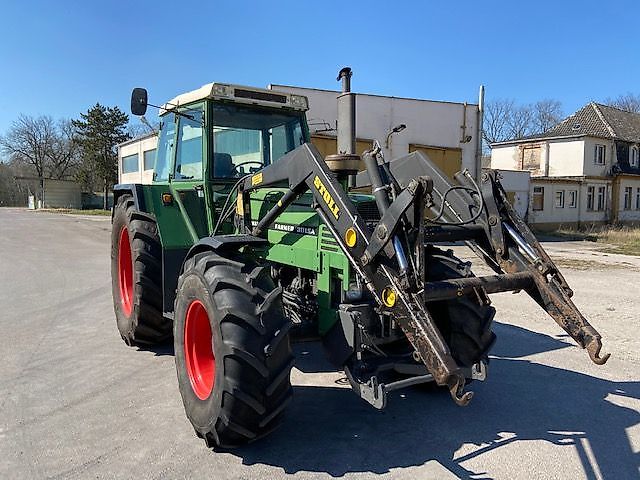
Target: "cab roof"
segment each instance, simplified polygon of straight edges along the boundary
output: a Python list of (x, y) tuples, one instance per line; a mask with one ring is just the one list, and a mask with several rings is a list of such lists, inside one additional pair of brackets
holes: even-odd
[(162, 106), (160, 115), (173, 110), (181, 106), (190, 104), (207, 99), (229, 100), (238, 103), (268, 106), (271, 107), (292, 109), (302, 111), (308, 110), (308, 100), (306, 96), (272, 90), (229, 84), (217, 83), (213, 82), (205, 85), (195, 90), (181, 94), (177, 96)]

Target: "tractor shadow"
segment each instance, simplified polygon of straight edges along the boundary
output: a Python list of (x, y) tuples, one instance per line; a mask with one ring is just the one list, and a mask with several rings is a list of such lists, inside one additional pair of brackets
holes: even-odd
[(145, 352), (150, 352), (154, 354), (154, 356), (175, 356), (174, 345), (172, 339), (171, 341), (155, 345), (145, 346), (140, 346), (136, 347), (138, 351)]
[[(232, 452), (242, 458), (244, 465), (265, 464), (282, 468), (286, 473), (321, 472), (337, 477), (353, 472), (387, 473), (396, 468), (419, 466), (433, 460), (460, 478), (492, 478), (487, 471), (473, 471), (462, 464), (517, 441), (541, 440), (574, 449), (581, 462), (586, 479), (598, 478), (598, 469), (604, 478), (638, 478), (640, 454), (633, 451), (625, 430), (640, 423), (640, 414), (636, 410), (618, 405), (625, 402), (625, 397), (640, 400), (640, 382), (614, 382), (567, 370), (538, 364), (520, 357), (565, 348), (571, 344), (515, 326), (497, 324), (495, 328), (498, 337), (487, 383), (470, 385), (477, 395), (469, 407), (462, 409), (454, 405), (447, 392), (438, 390), (429, 392), (409, 389), (391, 394), (387, 410), (375, 411), (346, 388), (300, 386), (295, 388), (295, 397), (283, 426), (267, 439)], [(329, 371), (317, 355), (308, 354), (299, 359), (297, 367), (304, 371)], [(312, 345), (302, 344), (295, 347), (313, 354)], [(463, 444), (467, 453), (455, 456)], [(524, 470), (519, 476), (526, 477)]]

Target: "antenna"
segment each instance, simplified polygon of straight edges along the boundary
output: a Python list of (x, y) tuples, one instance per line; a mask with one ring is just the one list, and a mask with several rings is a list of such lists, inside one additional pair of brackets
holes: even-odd
[(140, 122), (149, 128), (152, 133), (156, 133), (159, 131), (151, 125), (143, 114), (139, 118)]

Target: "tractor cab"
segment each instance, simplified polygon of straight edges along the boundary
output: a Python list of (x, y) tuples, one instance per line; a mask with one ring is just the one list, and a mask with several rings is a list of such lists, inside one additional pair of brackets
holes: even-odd
[(285, 154), (309, 140), (309, 136), (304, 112), (308, 109), (306, 97), (264, 90), (221, 84), (208, 84), (197, 90), (180, 95), (161, 107), (161, 125), (154, 181), (213, 181), (217, 183), (233, 180), (258, 170), (276, 161)]
[[(170, 232), (161, 232), (162, 237), (175, 238), (175, 245), (194, 242), (212, 233), (225, 201), (234, 185), (240, 178), (258, 171), (275, 162), (289, 152), (310, 140), (305, 113), (308, 108), (307, 98), (303, 96), (226, 84), (213, 83), (178, 96), (160, 107), (160, 127), (153, 181), (155, 195), (149, 200), (174, 220)], [(140, 88), (132, 97), (132, 109), (137, 106), (137, 113), (142, 114), (146, 105), (146, 92)], [(224, 230), (229, 230), (231, 224), (226, 224)]]

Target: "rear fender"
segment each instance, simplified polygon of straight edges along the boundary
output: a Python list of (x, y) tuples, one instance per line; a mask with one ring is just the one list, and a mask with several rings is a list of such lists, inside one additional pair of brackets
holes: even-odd
[[(113, 187), (113, 206), (117, 205), (118, 199), (127, 193), (133, 197), (135, 207), (137, 211), (148, 213), (143, 192), (143, 185), (139, 184), (118, 184)], [(113, 216), (113, 208), (112, 210), (112, 218)]]

